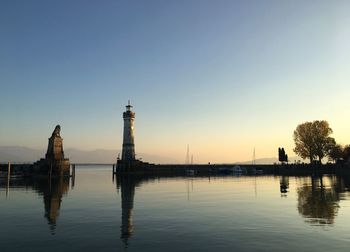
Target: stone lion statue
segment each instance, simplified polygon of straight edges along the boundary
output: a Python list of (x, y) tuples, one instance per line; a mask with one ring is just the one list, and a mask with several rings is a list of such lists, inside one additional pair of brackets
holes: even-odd
[(60, 125), (57, 125), (54, 130), (52, 134), (52, 137), (60, 137), (60, 132), (61, 128)]

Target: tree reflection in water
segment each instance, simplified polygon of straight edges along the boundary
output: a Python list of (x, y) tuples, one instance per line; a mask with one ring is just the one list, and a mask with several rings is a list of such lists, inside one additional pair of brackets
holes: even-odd
[[(298, 198), (298, 210), (301, 215), (306, 218), (306, 222), (313, 224), (326, 225), (334, 224), (334, 220), (337, 215), (339, 207), (339, 201), (340, 199), (339, 192), (341, 192), (339, 185), (340, 185), (339, 180), (336, 176), (331, 176), (327, 177), (321, 176), (316, 177), (314, 175), (311, 179), (311, 185), (304, 185), (297, 190)], [(326, 179), (328, 183), (324, 184)]]
[(281, 176), (280, 179), (280, 189), (281, 197), (286, 197), (288, 192), (289, 184), (289, 177), (287, 176)]

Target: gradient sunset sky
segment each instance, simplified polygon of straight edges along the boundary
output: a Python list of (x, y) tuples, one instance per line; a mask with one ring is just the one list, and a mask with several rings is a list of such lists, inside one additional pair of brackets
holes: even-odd
[(0, 146), (17, 145), (43, 149), (56, 124), (61, 124), (65, 148), (94, 149), (121, 149), (123, 123), (122, 114), (129, 98), (136, 113), (136, 152), (172, 157), (180, 162), (185, 162), (187, 143), (196, 162), (233, 162), (251, 160), (254, 146), (257, 158), (277, 156), (277, 147), (284, 146), (289, 156), (293, 156), (293, 131), (302, 121), (327, 120), (334, 132), (333, 136), (340, 144), (350, 144), (350, 1), (223, 1), (219, 0), (137, 1), (82, 1), (13, 0), (0, 2), (0, 80), (1, 86), (0, 109)]

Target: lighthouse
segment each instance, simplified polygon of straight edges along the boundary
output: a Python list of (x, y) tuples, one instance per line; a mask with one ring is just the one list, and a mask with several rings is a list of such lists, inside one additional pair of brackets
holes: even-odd
[(128, 105), (126, 106), (126, 110), (123, 114), (124, 124), (123, 138), (122, 155), (122, 161), (126, 162), (130, 162), (135, 160), (135, 155), (134, 134), (134, 124), (135, 114), (132, 110), (132, 106), (130, 105), (130, 101), (128, 101)]

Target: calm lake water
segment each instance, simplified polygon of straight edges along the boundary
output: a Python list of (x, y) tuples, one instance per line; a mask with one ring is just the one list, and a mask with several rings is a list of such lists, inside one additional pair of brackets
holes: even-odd
[(0, 181), (0, 251), (156, 251), (316, 251), (349, 251), (350, 241), (350, 177), (331, 176), (315, 177), (245, 176), (188, 177), (150, 178), (128, 177), (112, 180), (111, 167), (77, 167), (74, 185), (71, 180), (46, 181), (12, 181), (8, 189), (5, 181)]

